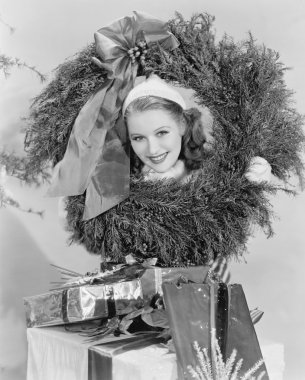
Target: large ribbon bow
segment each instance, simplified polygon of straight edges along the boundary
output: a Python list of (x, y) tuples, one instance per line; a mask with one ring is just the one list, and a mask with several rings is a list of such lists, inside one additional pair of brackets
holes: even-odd
[(120, 112), (125, 98), (134, 85), (138, 67), (138, 61), (130, 57), (130, 51), (140, 42), (144, 41), (149, 49), (154, 43), (159, 43), (163, 49), (172, 50), (178, 46), (178, 41), (167, 29), (166, 23), (140, 12), (134, 12), (133, 17), (125, 17), (97, 31), (95, 35), (96, 50), (101, 60), (99, 65), (107, 71), (107, 78), (101, 86), (95, 91), (79, 113), (75, 121), (64, 157), (55, 167), (51, 185), (47, 193), (50, 196), (67, 196), (83, 194), (86, 189), (86, 199), (83, 219), (88, 220), (108, 210), (129, 196), (129, 184), (130, 170), (129, 153), (126, 146), (127, 134)]

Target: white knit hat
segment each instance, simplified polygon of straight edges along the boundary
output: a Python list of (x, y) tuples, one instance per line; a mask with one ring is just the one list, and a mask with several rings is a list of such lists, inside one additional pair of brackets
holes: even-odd
[(159, 77), (157, 75), (153, 74), (143, 82), (132, 89), (127, 96), (123, 104), (122, 111), (123, 117), (126, 110), (130, 103), (136, 99), (141, 97), (150, 96), (154, 96), (159, 97), (170, 100), (180, 105), (184, 109), (186, 109), (186, 104), (182, 96), (171, 86)]

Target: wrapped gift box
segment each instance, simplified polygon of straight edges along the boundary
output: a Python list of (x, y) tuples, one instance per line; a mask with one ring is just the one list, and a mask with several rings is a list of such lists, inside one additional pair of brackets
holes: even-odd
[(103, 274), (99, 276), (78, 279), (66, 284), (61, 290), (54, 290), (44, 294), (24, 298), (24, 302), (26, 313), (27, 327), (36, 327), (56, 325), (71, 323), (123, 315), (150, 304), (153, 298), (157, 294), (162, 294), (162, 283), (167, 282), (176, 282), (188, 280), (192, 282), (203, 283), (207, 278), (209, 267), (201, 266), (185, 268), (161, 268), (157, 267), (145, 268), (138, 265), (132, 265), (123, 267), (116, 271)]
[[(28, 357), (27, 380), (148, 380), (177, 380), (176, 354), (168, 351), (167, 347), (159, 343), (151, 344), (147, 346), (143, 344), (138, 347), (132, 346), (122, 349), (126, 342), (121, 342), (121, 350), (116, 345), (122, 338), (111, 337), (98, 342), (94, 345), (87, 343), (85, 338), (77, 334), (67, 332), (63, 327), (55, 326), (42, 329), (35, 329), (31, 328), (27, 330), (28, 344)], [(284, 351), (282, 343), (270, 343), (261, 345), (262, 351), (271, 380), (283, 380), (284, 364)], [(111, 377), (103, 377), (101, 373), (98, 373), (101, 363), (105, 363), (105, 357), (108, 362), (108, 367)], [(95, 364), (89, 359), (93, 352)]]

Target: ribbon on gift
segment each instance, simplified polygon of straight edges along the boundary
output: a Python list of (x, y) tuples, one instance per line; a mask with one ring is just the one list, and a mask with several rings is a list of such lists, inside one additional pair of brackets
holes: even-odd
[(150, 332), (148, 333), (143, 333), (138, 335), (126, 336), (122, 338), (118, 338), (112, 337), (102, 343), (89, 347), (88, 354), (88, 380), (97, 380), (104, 379), (111, 380), (113, 377), (113, 357), (127, 351), (143, 348), (163, 341), (163, 338), (158, 337), (159, 333), (155, 332)]
[(130, 57), (129, 51), (138, 44), (145, 42), (148, 48), (157, 42), (164, 50), (174, 50), (178, 45), (178, 41), (167, 29), (167, 24), (153, 17), (141, 12), (134, 12), (133, 17), (125, 17), (116, 21), (110, 25), (99, 29), (95, 34), (96, 51), (100, 59), (95, 58), (96, 63), (107, 72), (107, 77), (101, 85), (92, 95), (80, 111), (75, 121), (64, 157), (55, 167), (51, 185), (47, 192), (48, 196), (63, 196), (82, 195), (86, 190), (86, 199), (83, 219), (88, 220), (108, 210), (129, 196), (129, 180), (130, 172), (129, 153), (126, 148), (127, 134), (124, 122), (120, 116), (121, 108), (125, 98), (134, 85), (140, 61)]

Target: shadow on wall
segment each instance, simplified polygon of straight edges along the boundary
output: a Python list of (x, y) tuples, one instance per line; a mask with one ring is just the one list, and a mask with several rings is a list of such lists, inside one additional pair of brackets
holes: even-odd
[(26, 371), (27, 349), (25, 315), (23, 304), (23, 297), (42, 293), (47, 291), (50, 287), (50, 281), (58, 280), (58, 275), (54, 269), (50, 266), (48, 261), (39, 248), (28, 233), (25, 228), (11, 212), (9, 209), (0, 209), (0, 216), (0, 321), (0, 380), (25, 380), (26, 376)]

